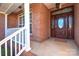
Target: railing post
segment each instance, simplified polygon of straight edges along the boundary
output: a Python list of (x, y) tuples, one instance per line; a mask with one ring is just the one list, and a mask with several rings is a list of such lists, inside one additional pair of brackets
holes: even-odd
[(5, 14), (5, 38), (7, 35), (7, 14)]
[(25, 35), (26, 47), (26, 51), (29, 51), (31, 49), (30, 46), (30, 25), (29, 12), (29, 3), (25, 4), (24, 8), (25, 6)]

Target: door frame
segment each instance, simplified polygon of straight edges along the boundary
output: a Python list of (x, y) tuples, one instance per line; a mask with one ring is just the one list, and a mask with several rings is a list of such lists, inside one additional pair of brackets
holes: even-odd
[[(73, 17), (72, 16), (73, 20), (73, 40), (74, 38), (74, 23), (75, 25), (74, 18), (74, 6), (73, 5), (71, 6), (65, 7), (57, 10), (51, 11), (50, 14), (51, 15), (50, 18), (50, 34), (51, 36), (49, 37), (52, 37), (52, 28), (51, 29), (52, 22), (52, 18), (55, 19), (52, 17), (59, 15), (71, 13)], [(73, 11), (64, 13), (53, 15), (51, 14), (54, 12), (59, 11), (65, 9), (66, 8), (72, 8), (72, 10)], [(53, 29), (54, 31), (55, 29), (54, 27)], [(55, 37), (55, 35), (53, 35), (53, 37)], [(54, 32), (53, 30), (53, 34), (54, 34)], [(54, 24), (54, 26), (55, 26), (55, 25)]]

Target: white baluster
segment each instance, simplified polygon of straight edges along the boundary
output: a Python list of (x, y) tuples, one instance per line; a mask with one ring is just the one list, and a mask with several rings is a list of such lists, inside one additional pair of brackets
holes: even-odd
[(10, 54), (12, 57), (12, 39), (10, 39)]
[(17, 38), (15, 35), (15, 56), (17, 53), (17, 40), (16, 42)]
[(0, 47), (0, 57), (1, 55), (1, 45)]
[(21, 38), (22, 42), (22, 49), (24, 45), (24, 35), (23, 34), (24, 34), (22, 30), (21, 34), (22, 33), (22, 40)]
[(19, 52), (20, 50), (21, 44), (20, 46), (21, 42), (20, 44), (21, 40), (21, 33), (19, 33), (19, 39), (18, 37), (19, 41), (19, 44), (18, 42), (19, 46)]
[(5, 42), (5, 56), (7, 56), (7, 42)]
[(25, 41), (24, 45), (26, 48), (26, 44), (27, 40), (26, 41), (26, 37), (25, 33), (26, 35), (26, 30), (24, 28), (24, 41)]

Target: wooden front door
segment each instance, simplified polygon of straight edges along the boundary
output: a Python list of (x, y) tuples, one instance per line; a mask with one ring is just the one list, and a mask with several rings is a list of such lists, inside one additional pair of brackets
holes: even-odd
[(54, 32), (55, 30), (55, 37), (60, 38), (65, 38), (66, 36), (66, 17), (62, 15), (57, 15), (59, 16), (55, 16), (55, 21), (54, 22), (55, 28)]
[(72, 13), (66, 13), (64, 14), (54, 15), (52, 18), (52, 20), (51, 25), (52, 23), (51, 31), (52, 37), (63, 38), (69, 39), (73, 39), (73, 17)]

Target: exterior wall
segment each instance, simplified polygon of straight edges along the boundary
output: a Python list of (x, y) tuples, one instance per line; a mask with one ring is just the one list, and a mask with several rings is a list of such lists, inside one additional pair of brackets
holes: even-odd
[(33, 4), (31, 5), (32, 11), (32, 36), (33, 38), (31, 39), (38, 41), (42, 41), (47, 39), (50, 35), (50, 13), (48, 9), (47, 9), (45, 5), (38, 3), (37, 4)]
[[(35, 3), (37, 4), (33, 3), (35, 4), (31, 4), (32, 16), (32, 38), (31, 39), (39, 41), (42, 41), (48, 38), (49, 36), (50, 38), (50, 12), (47, 8), (46, 6), (41, 3)], [(74, 5), (72, 4), (70, 4), (66, 3), (68, 4), (64, 4), (63, 3), (62, 8)]]
[(0, 40), (2, 40), (5, 36), (5, 15), (0, 13)]
[(8, 15), (7, 24), (8, 28), (16, 28), (18, 25), (18, 19), (17, 14), (13, 13), (12, 13)]
[(74, 18), (75, 22), (74, 20), (75, 24), (74, 27), (75, 25), (74, 33), (75, 39), (74, 39), (78, 46), (79, 46), (79, 4), (75, 4), (74, 8), (74, 12), (75, 20)]

